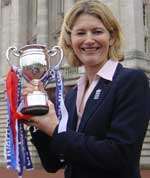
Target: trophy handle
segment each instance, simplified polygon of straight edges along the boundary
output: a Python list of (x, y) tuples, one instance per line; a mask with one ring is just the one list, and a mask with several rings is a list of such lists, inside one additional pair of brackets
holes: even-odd
[(59, 46), (53, 46), (55, 47), (51, 47), (53, 48), (49, 50), (48, 53), (50, 56), (54, 56), (57, 55), (59, 49), (60, 53), (60, 58), (59, 62), (55, 65), (54, 69), (57, 70), (58, 70), (61, 63), (63, 59), (63, 51), (61, 47)]
[(11, 57), (9, 57), (11, 53), (11, 51), (13, 55), (17, 57), (21, 56), (20, 55), (20, 53), (15, 46), (12, 46), (8, 48), (6, 52), (6, 57), (9, 64), (11, 67), (10, 58)]

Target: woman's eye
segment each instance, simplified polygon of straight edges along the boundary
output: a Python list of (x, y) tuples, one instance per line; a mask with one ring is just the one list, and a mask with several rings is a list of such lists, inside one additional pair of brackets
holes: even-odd
[(98, 35), (103, 33), (103, 31), (99, 30), (94, 31), (93, 33)]
[(85, 32), (77, 32), (77, 35), (81, 36), (85, 34)]

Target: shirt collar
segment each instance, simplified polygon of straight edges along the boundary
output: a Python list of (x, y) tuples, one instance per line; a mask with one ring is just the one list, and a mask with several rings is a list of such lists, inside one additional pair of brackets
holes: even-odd
[(114, 74), (116, 70), (117, 64), (118, 66), (118, 61), (115, 61), (111, 59), (107, 61), (103, 66), (97, 73), (98, 76), (110, 81), (114, 80), (113, 79)]
[[(97, 73), (98, 74), (96, 74), (99, 79), (101, 77), (107, 80), (112, 81), (113, 79), (114, 74), (116, 70), (117, 64), (118, 66), (118, 61), (115, 61), (111, 59), (109, 59)], [(88, 80), (86, 75), (83, 75), (78, 81), (78, 86), (84, 86), (82, 85), (86, 84), (87, 80)]]

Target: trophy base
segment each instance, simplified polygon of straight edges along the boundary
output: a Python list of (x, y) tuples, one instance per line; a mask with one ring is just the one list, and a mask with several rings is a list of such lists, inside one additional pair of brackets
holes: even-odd
[(29, 106), (25, 108), (22, 108), (21, 112), (22, 114), (37, 115), (43, 115), (48, 113), (49, 109), (49, 107), (47, 106), (40, 105), (36, 106)]

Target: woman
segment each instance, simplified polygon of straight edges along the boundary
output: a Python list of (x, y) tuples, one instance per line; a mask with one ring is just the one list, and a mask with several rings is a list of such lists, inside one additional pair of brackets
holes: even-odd
[[(149, 117), (150, 91), (147, 78), (143, 72), (139, 70), (125, 68), (117, 61), (122, 60), (123, 56), (121, 49), (122, 45), (122, 33), (119, 24), (107, 6), (98, 1), (83, 0), (76, 3), (65, 16), (59, 40), (59, 44), (62, 48), (69, 63), (73, 66), (84, 66), (85, 70), (85, 75), (81, 77), (78, 83), (66, 96), (65, 103), (68, 113), (67, 131), (63, 131), (59, 132), (61, 126), (58, 122), (53, 103), (49, 100), (49, 114), (42, 116), (35, 116), (30, 119), (33, 122), (28, 125), (35, 126), (39, 129), (35, 133), (31, 128), (32, 141), (38, 152), (43, 166), (49, 172), (55, 172), (60, 168), (65, 167), (65, 178), (140, 178), (139, 160), (144, 137), (148, 125)], [(33, 89), (26, 88), (23, 93), (26, 94)]]

